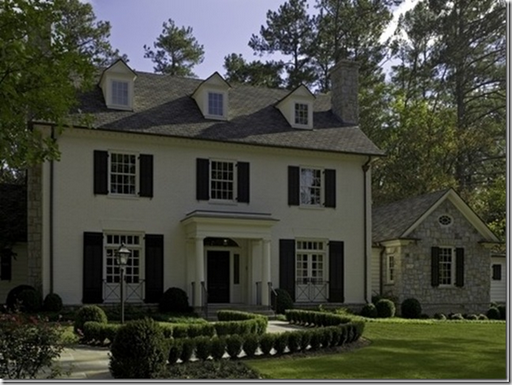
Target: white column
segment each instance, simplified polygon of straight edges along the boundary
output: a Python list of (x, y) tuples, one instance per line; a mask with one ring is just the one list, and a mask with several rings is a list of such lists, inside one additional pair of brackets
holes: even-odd
[(262, 305), (266, 306), (270, 306), (269, 297), (269, 288), (268, 284), (271, 280), (271, 265), (270, 261), (271, 255), (271, 244), (270, 240), (264, 238), (263, 242), (262, 259)]
[(202, 301), (203, 295), (201, 283), (205, 281), (204, 276), (205, 276), (204, 271), (204, 238), (199, 237), (195, 239), (195, 253), (196, 259), (195, 282), (195, 294), (194, 303), (196, 307), (202, 306)]

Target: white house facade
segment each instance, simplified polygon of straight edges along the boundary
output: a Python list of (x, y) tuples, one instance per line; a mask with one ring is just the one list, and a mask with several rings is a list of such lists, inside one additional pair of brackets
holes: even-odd
[(205, 81), (134, 72), (121, 61), (103, 72), (98, 89), (83, 96), (79, 114), (89, 114), (94, 119), (91, 127), (74, 126), (58, 133), (52, 126), (36, 122), (34, 127), (57, 141), (61, 155), (60, 159), (30, 170), (28, 181), (28, 283), (40, 288), (44, 296), (51, 292), (59, 294), (66, 305), (119, 303), (120, 276), (115, 254), (122, 243), (132, 251), (125, 271), (126, 301), (132, 303), (157, 303), (167, 287), (179, 287), (186, 291), (193, 306), (197, 308), (207, 303), (261, 305), (269, 306), (271, 289), (280, 288), (288, 291), (296, 303), (325, 303), (363, 304), (370, 299), (371, 211), (370, 162), (382, 154), (353, 122), (358, 82), (342, 80), (357, 78), (357, 67), (351, 62), (342, 62), (333, 70), (333, 95), (314, 96), (303, 86), (293, 92), (227, 84), (217, 73)]

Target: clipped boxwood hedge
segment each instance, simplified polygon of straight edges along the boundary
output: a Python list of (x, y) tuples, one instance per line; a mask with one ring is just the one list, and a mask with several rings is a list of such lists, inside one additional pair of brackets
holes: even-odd
[(337, 325), (349, 323), (351, 319), (338, 314), (323, 312), (313, 311), (294, 309), (290, 309), (285, 311), (286, 320), (291, 323), (304, 326), (314, 326), (318, 327), (337, 326)]

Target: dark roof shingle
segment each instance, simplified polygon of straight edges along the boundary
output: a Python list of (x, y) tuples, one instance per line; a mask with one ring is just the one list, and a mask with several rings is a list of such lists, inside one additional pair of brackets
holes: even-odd
[(203, 140), (223, 141), (257, 145), (371, 155), (381, 155), (385, 154), (356, 126), (345, 126), (331, 113), (330, 95), (322, 94), (315, 99), (313, 116), (314, 130), (304, 130), (292, 128), (276, 107), (276, 103), (290, 92), (286, 90), (233, 84), (229, 92), (229, 121), (222, 121), (205, 119), (191, 95), (202, 81), (197, 79), (175, 77), (166, 75), (138, 72), (134, 85), (134, 111), (126, 111), (107, 109), (99, 86), (81, 96), (80, 112), (93, 115), (93, 128), (106, 130), (125, 131), (137, 133), (189, 138)]

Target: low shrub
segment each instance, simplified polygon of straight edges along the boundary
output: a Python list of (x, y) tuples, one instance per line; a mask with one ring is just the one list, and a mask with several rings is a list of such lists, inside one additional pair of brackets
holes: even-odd
[(211, 353), (211, 338), (209, 337), (204, 336), (200, 336), (195, 338), (195, 345), (196, 347), (195, 354), (198, 359), (204, 361), (208, 359), (210, 357)]
[(284, 333), (277, 334), (275, 339), (274, 346), (276, 353), (280, 355), (284, 353), (288, 343), (288, 335), (286, 332)]
[(479, 314), (478, 316), (478, 320), (488, 320), (488, 317), (484, 314)]
[(500, 305), (497, 307), (500, 313), (500, 319), (502, 320), (506, 320), (506, 306), (504, 305)]
[(340, 340), (342, 336), (342, 332), (340, 328), (341, 327), (332, 327), (332, 337), (330, 346), (333, 347), (335, 347), (339, 345), (340, 344)]
[(168, 359), (168, 363), (171, 365), (175, 364), (180, 357), (182, 352), (182, 347), (183, 345), (181, 340), (179, 339), (171, 339), (169, 344), (168, 351), (169, 349)]
[(501, 316), (499, 309), (497, 307), (491, 306), (487, 311), (486, 316), (487, 316), (489, 320), (498, 320), (502, 317)]
[(110, 350), (110, 360), (109, 369), (114, 378), (155, 378), (163, 371), (169, 354), (162, 330), (159, 324), (151, 319), (148, 318), (141, 320), (130, 321), (120, 327), (112, 344)]
[(63, 303), (61, 298), (58, 294), (54, 293), (48, 293), (44, 299), (43, 303), (43, 307), (45, 311), (54, 312), (59, 312), (61, 311), (63, 307)]
[(317, 350), (319, 349), (321, 345), (322, 337), (320, 330), (316, 329), (310, 331), (310, 344), (311, 350)]
[(249, 358), (254, 357), (259, 345), (259, 338), (257, 334), (251, 334), (246, 336), (245, 335), (245, 339), (243, 343), (243, 349), (245, 353)]
[(328, 348), (331, 344), (332, 338), (332, 331), (330, 327), (326, 327), (319, 329), (321, 332), (321, 343), (324, 348)]
[(195, 340), (186, 338), (181, 340), (182, 348), (180, 358), (184, 363), (189, 362), (194, 352), (195, 348)]
[(448, 318), (442, 313), (435, 313), (434, 316), (435, 319), (441, 320), (445, 320)]
[(301, 310), (295, 309), (285, 311), (286, 320), (291, 323), (297, 324), (299, 325), (310, 326), (314, 325), (318, 327), (325, 326), (333, 326), (342, 324), (350, 322), (350, 318), (339, 314), (315, 311)]
[(231, 335), (226, 337), (226, 351), (229, 356), (233, 359), (236, 359), (241, 352), (242, 350), (243, 341), (241, 337), (238, 335)]
[(37, 312), (42, 309), (43, 302), (41, 296), (41, 295), (38, 291), (30, 289), (25, 289), (20, 292), (17, 297), (20, 307), (21, 312), (33, 313)]
[(294, 332), (287, 332), (288, 334), (288, 341), (287, 343), (290, 353), (298, 352), (301, 348), (302, 333), (300, 331), (296, 331)]
[(108, 321), (107, 317), (103, 309), (96, 305), (84, 305), (76, 312), (74, 324), (74, 329), (75, 333), (79, 333), (79, 330), (83, 331), (84, 322), (93, 321), (106, 324)]
[(365, 304), (361, 310), (361, 316), (369, 318), (377, 318), (378, 314), (377, 308), (376, 307), (374, 303), (367, 303), (369, 304)]
[(270, 333), (266, 333), (261, 336), (260, 341), (260, 348), (264, 356), (265, 355), (270, 355), (271, 352), (274, 346), (275, 336), (275, 334)]
[(464, 320), (464, 318), (462, 314), (460, 313), (452, 313), (449, 315), (449, 319), (452, 320)]
[(211, 353), (212, 357), (214, 360), (218, 360), (222, 359), (225, 353), (226, 349), (226, 345), (225, 338), (223, 337), (216, 336), (211, 339)]
[(159, 311), (163, 313), (190, 313), (193, 309), (189, 305), (188, 296), (184, 290), (176, 287), (171, 287), (164, 292), (159, 302)]
[(311, 333), (308, 331), (299, 331), (301, 332), (296, 332), (301, 335), (300, 342), (300, 350), (302, 351), (306, 351), (310, 344), (311, 337)]
[(478, 318), (479, 317), (475, 314), (469, 314), (464, 317), (464, 318), (468, 320), (477, 320)]
[[(394, 317), (395, 313), (395, 307), (394, 303), (390, 300), (386, 299), (380, 299), (375, 305), (377, 312), (379, 318), (390, 318)], [(418, 317), (419, 319), (419, 314)]]
[(414, 319), (420, 318), (420, 317), (422, 313), (422, 308), (420, 302), (415, 298), (408, 298), (403, 301), (401, 305), (401, 315), (403, 318)]
[(259, 379), (260, 377), (257, 373), (242, 362), (238, 361), (223, 360), (219, 361), (192, 362), (185, 364), (169, 366), (160, 378), (166, 380), (171, 379), (175, 380), (180, 379), (188, 380), (192, 379), (209, 380), (220, 380), (224, 383), (228, 380), (235, 381), (236, 383), (241, 382), (246, 379)]
[(9, 291), (6, 300), (6, 305), (7, 309), (11, 311), (15, 310), (19, 310), (19, 307), (20, 303), (18, 297), (20, 293), (26, 290), (31, 290), (36, 291), (36, 289), (32, 286), (24, 284), (15, 287)]
[(273, 305), (276, 304), (274, 310), (276, 313), (280, 314), (284, 314), (286, 309), (293, 309), (294, 305), (293, 301), (289, 293), (284, 289), (279, 288), (275, 290), (277, 294), (276, 300), (273, 294), (272, 303)]

